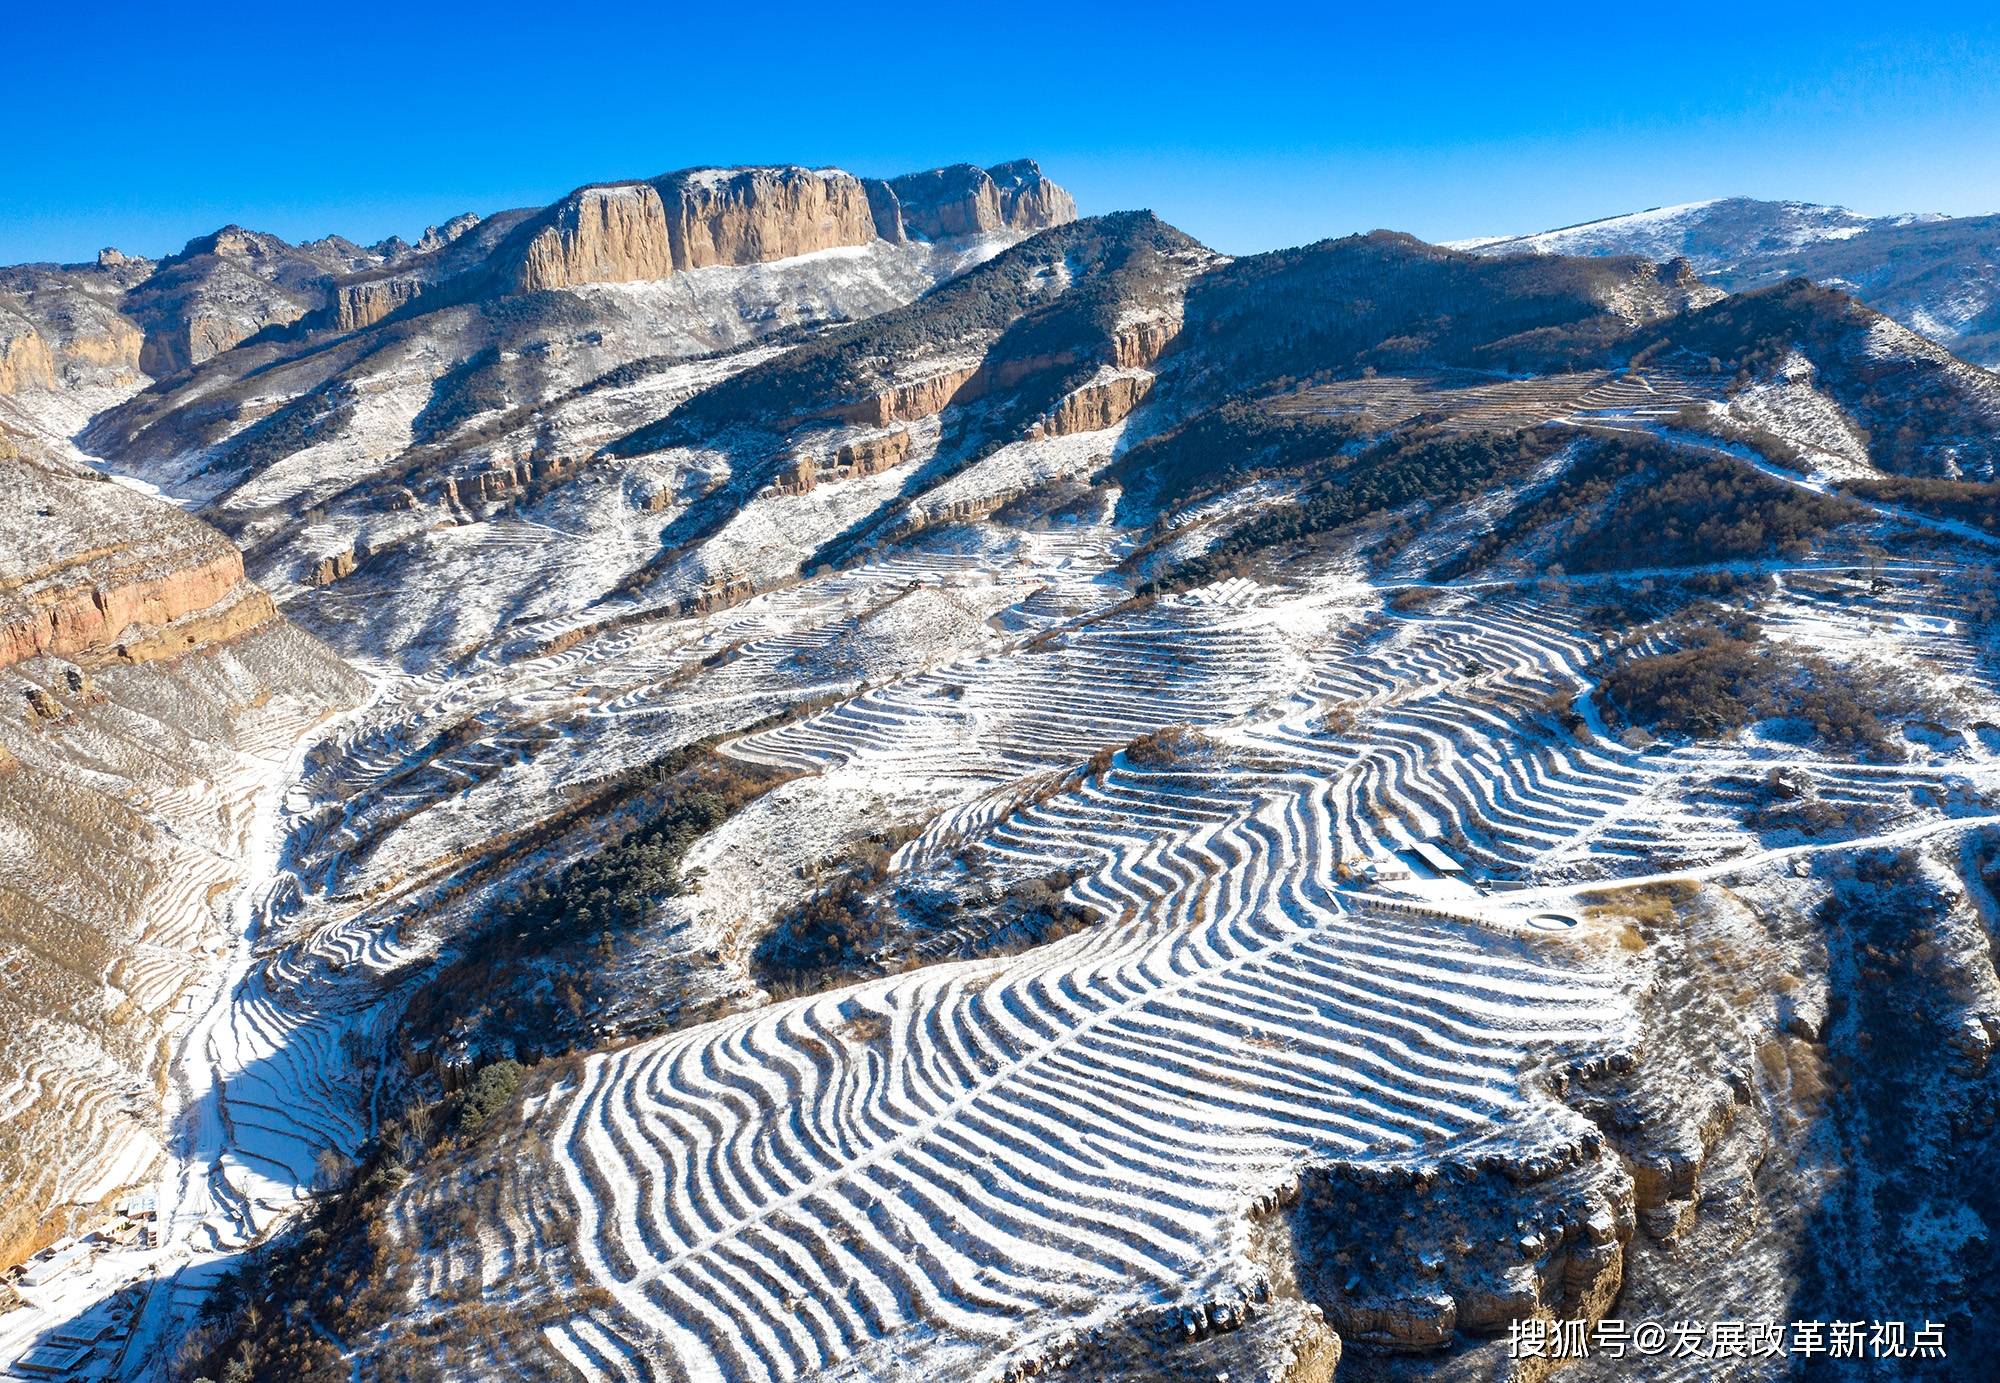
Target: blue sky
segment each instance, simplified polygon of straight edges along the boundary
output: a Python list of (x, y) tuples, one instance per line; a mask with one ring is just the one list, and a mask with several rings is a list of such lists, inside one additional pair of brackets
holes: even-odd
[(1840, 202), (1862, 211), (2000, 212), (2000, 21), (1991, 5), (1647, 6), (1370, 5), (1350, 14), (1331, 6), (951, 4), (883, 7), (675, 6), (628, 17), (587, 5), (81, 7), (12, 0), (8, 34), (10, 120), (0, 157), (0, 261), (85, 259), (103, 244), (158, 255), (230, 220), (297, 239), (335, 231), (363, 240), (416, 232), (456, 212), (546, 203), (578, 184), (704, 163), (799, 162), (883, 175), (950, 162), (1036, 156), (1089, 213), (1144, 205), (1221, 250), (1243, 253), (1386, 225), (1434, 239), (1538, 229), (1647, 206), (1735, 194)]

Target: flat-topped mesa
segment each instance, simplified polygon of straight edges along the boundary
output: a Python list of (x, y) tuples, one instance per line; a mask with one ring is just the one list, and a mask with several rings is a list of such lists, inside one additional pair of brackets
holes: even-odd
[[(584, 186), (532, 220), (500, 268), (514, 291), (529, 292), (599, 283), (650, 281), (691, 269), (759, 264), (832, 249), (1005, 231), (1029, 233), (1075, 219), (1074, 201), (1028, 159), (985, 170), (966, 165), (886, 181), (861, 179), (842, 171), (794, 166), (684, 170), (647, 181)], [(358, 323), (371, 315), (358, 304), (344, 305), (343, 320)]]
[(562, 288), (588, 283), (642, 281), (666, 277), (674, 268), (664, 207), (658, 192), (647, 183), (580, 188), (545, 214), (548, 223), (527, 242), (512, 286), (521, 293)]
[(877, 237), (874, 215), (861, 180), (841, 171), (789, 168), (734, 170), (695, 170), (671, 175), (656, 182), (666, 203), (676, 269), (763, 262), (831, 249), (866, 245)]

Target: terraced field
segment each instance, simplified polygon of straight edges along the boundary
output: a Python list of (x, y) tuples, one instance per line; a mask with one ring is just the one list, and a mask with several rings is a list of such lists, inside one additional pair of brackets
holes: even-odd
[(691, 1377), (787, 1377), (840, 1362), (916, 1327), (940, 1364), (1010, 1343), (1025, 1318), (1051, 1311), (1088, 1318), (1106, 1300), (1145, 1290), (1224, 1297), (1249, 1289), (1218, 1278), (1243, 1211), (1275, 1193), (1297, 1158), (1312, 1153), (1394, 1155), (1529, 1121), (1518, 1069), (1526, 1053), (1610, 1036), (1616, 1013), (1604, 989), (1525, 956), (1330, 907), (1258, 866), (1271, 843), (1249, 821), (1207, 847), (1245, 866), (1241, 895), (1205, 922), (1174, 916), (1192, 903), (1170, 895), (1151, 918), (1043, 949), (1024, 966), (938, 968), (908, 982), (805, 1003), (594, 1062), (557, 1125), (557, 1162), (579, 1212), (577, 1258), (620, 1308), (611, 1336), (577, 1327), (551, 1338), (570, 1357), (596, 1355), (605, 1374), (624, 1374), (649, 1340), (666, 1341)]
[[(228, 760), (105, 794), (91, 755), (142, 750), (155, 705), (113, 734), (24, 700), (26, 768), (58, 733), (109, 811), (147, 827), (118, 901), (145, 920), (116, 966), (86, 980), (146, 1014), (171, 1013), (125, 1078), (150, 1126), (93, 1055), (52, 1042), (0, 1084), (0, 1114), (73, 1110), (78, 1155), (40, 1169), (77, 1200), (148, 1184), (149, 1236), (82, 1247), (86, 1268), (0, 1317), (0, 1363), (113, 1314), (99, 1374), (180, 1383), (196, 1374), (315, 1380), (1247, 1377), (1325, 1383), (1341, 1338), (1357, 1349), (1463, 1351), (1521, 1321), (1603, 1310), (1745, 1248), (1784, 1301), (1811, 1176), (1859, 1186), (1805, 1130), (1849, 1085), (1825, 1074), (1850, 997), (1873, 1001), (1884, 968), (1920, 956), (1950, 1046), (1976, 1078), (2000, 1028), (1978, 944), (2000, 821), (1991, 534), (1839, 491), (1874, 463), (1829, 466), (1805, 442), (1866, 449), (1839, 360), (1776, 355), (1676, 270), (1493, 262), (1385, 234), (1226, 261), (1143, 214), (1086, 223), (990, 259), (1000, 240), (876, 286), (806, 255), (793, 272), (839, 289), (781, 342), (655, 322), (669, 290), (598, 286), (440, 308), (485, 346), (393, 338), (411, 352), (368, 365), (371, 326), (229, 382), (225, 418), (188, 375), (93, 433), (185, 503), (208, 503), (298, 626), (335, 648), (369, 688), (335, 723), (279, 695), (240, 726)], [(1985, 385), (1911, 355), (1868, 357), (1912, 394)], [(1881, 937), (1839, 908), (1887, 880), (1909, 905)], [(1638, 513), (1673, 540), (1647, 551), (1585, 540)], [(1695, 1223), (1733, 1189), (1797, 1202), (1727, 1216), (1698, 1244)], [(1943, 472), (1958, 441), (1896, 439), (1898, 463)], [(266, 447), (265, 404), (330, 429)]]
[[(1402, 1165), (1496, 1147), (1525, 1160), (1578, 1139), (1577, 1118), (1549, 1096), (1542, 1072), (1621, 1049), (1635, 1038), (1614, 921), (1575, 923), (1578, 891), (1666, 870), (1760, 872), (1768, 850), (1746, 818), (1771, 767), (1806, 775), (1823, 801), (1876, 808), (1884, 830), (1933, 831), (1976, 820), (1973, 789), (1996, 781), (1991, 749), (1970, 741), (1891, 769), (1824, 760), (1788, 746), (1631, 749), (1606, 733), (1588, 694), (1611, 641), (1564, 606), (1506, 589), (1443, 591), (1422, 613), (1398, 614), (1371, 585), (1324, 577), (1281, 590), (1241, 581), (1133, 607), (1112, 602), (1058, 624), (1032, 618), (1033, 594), (993, 619), (1008, 640), (877, 684), (803, 717), (727, 741), (726, 753), (805, 774), (819, 805), (868, 830), (871, 798), (838, 790), (848, 780), (913, 785), (929, 816), (891, 862), (895, 877), (920, 886), (1075, 871), (1069, 894), (1099, 925), (1014, 958), (941, 962), (600, 1054), (530, 1107), (529, 1160), (489, 1169), (507, 1227), (501, 1237), (422, 1257), (417, 1301), (477, 1280), (522, 1303), (588, 1287), (597, 1301), (481, 1359), (485, 1369), (566, 1367), (587, 1378), (980, 1377), (1054, 1356), (1065, 1340), (1145, 1303), (1253, 1301), (1262, 1275), (1245, 1255), (1255, 1220), (1316, 1157)], [(1385, 882), (1368, 869), (1421, 841), (1444, 841), (1482, 883)], [(769, 615), (755, 603), (715, 620), (759, 678), (827, 633), (742, 638)], [(395, 1220), (406, 1243), (424, 1245), (466, 1187), (452, 1180), (404, 1201)], [(1817, 613), (1856, 630), (1896, 616), (1902, 585)], [(977, 938), (947, 929), (914, 949), (917, 957), (952, 957)], [(690, 687), (726, 699), (737, 662)], [(1554, 909), (1571, 929), (1553, 934), (1530, 922)]]
[[(1612, 653), (1666, 646), (1594, 626), (1555, 584), (1374, 585), (1344, 569), (1292, 571), (1283, 587), (1236, 579), (1160, 599), (1131, 601), (1113, 571), (1138, 539), (1097, 516), (1038, 531), (952, 531), (692, 617), (634, 602), (513, 626), (505, 639), (412, 677), (382, 666), (370, 706), (314, 746), (268, 835), (267, 886), (237, 903), (255, 945), (225, 977), (173, 1071), (180, 1158), (160, 1197), (165, 1268), (132, 1338), (166, 1339), (192, 1319), (234, 1256), (303, 1207), (329, 1156), (365, 1146), (409, 977), (449, 959), (455, 933), (575, 840), (518, 832), (676, 747), (702, 742), (788, 781), (694, 847), (701, 887), (659, 909), (660, 944), (637, 961), (731, 1017), (600, 1051), (528, 1103), (515, 1155), (479, 1176), (420, 1179), (395, 1203), (388, 1230), (412, 1252), (408, 1317), (385, 1331), (450, 1331), (448, 1306), (475, 1286), (534, 1326), (455, 1347), (456, 1372), (619, 1378), (971, 1377), (1043, 1367), (1082, 1333), (1162, 1305), (1240, 1321), (1272, 1288), (1255, 1243), (1304, 1170), (1325, 1162), (1398, 1167), (1489, 1155), (1524, 1164), (1569, 1156), (1595, 1134), (1552, 1093), (1563, 1072), (1630, 1049), (1638, 1032), (1619, 920), (1594, 915), (1577, 895), (1624, 879), (1761, 874), (1792, 853), (1852, 844), (1768, 839), (1754, 819), (1771, 772), (1887, 838), (1917, 839), (1979, 823), (2000, 769), (1991, 737), (1916, 734), (1905, 764), (1859, 764), (1776, 741), (1634, 747), (1608, 732), (1591, 695)], [(882, 957), (883, 978), (770, 1004), (750, 960), (773, 915), (858, 838), (897, 827), (895, 886), (954, 898), (1054, 876), (1095, 926), (1017, 955), (975, 913), (932, 920)], [(1986, 682), (1973, 617), (1929, 598), (1923, 564), (1780, 568), (1760, 606), (1776, 639), (1918, 650), (1976, 700)], [(1417, 844), (1440, 846), (1468, 868), (1471, 883), (1407, 867)], [(491, 1213), (473, 1238), (437, 1238), (475, 1196)], [(376, 1344), (340, 1346), (369, 1375)]]
[(1721, 397), (1718, 380), (1673, 369), (1646, 368), (1641, 370), (1583, 372), (1497, 380), (1469, 372), (1422, 375), (1383, 375), (1316, 385), (1282, 397), (1276, 406), (1283, 412), (1357, 417), (1373, 429), (1395, 428), (1420, 417), (1434, 418), (1448, 430), (1467, 432), (1534, 427), (1555, 418), (1584, 422), (1668, 418), (1684, 408)]

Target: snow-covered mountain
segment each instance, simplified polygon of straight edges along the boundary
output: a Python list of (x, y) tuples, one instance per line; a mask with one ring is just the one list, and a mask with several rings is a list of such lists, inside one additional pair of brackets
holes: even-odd
[[(0, 1364), (139, 1380), (1242, 1380), (1513, 1377), (1505, 1338), (1612, 1317), (1849, 1320), (1919, 1300), (1969, 1359), (2000, 1343), (1988, 1255), (2000, 1001), (1989, 938), (2000, 871), (2000, 379), (1834, 288), (1787, 280), (1726, 291), (1685, 264), (1690, 216), (1748, 255), (1712, 207), (1656, 214), (1630, 253), (1467, 253), (1384, 231), (1230, 260), (1145, 211), (1077, 218), (1067, 195), (1027, 161), (874, 180), (794, 167), (683, 170), (470, 222), (345, 270), (231, 233), (182, 262), (36, 271), (0, 416), (0, 1067), (0, 1238), (25, 1264), (0, 1309)], [(138, 342), (236, 312), (248, 333), (153, 379)], [(1799, 254), (1904, 232), (1802, 207), (1775, 234)]]
[(1932, 214), (1865, 217), (1842, 208), (1801, 202), (1730, 198), (1660, 208), (1522, 236), (1482, 238), (1455, 242), (1456, 247), (1483, 254), (1642, 255), (1659, 260), (1685, 258), (1704, 276), (1733, 291), (1802, 276), (1851, 292), (1869, 305), (1977, 363), (2000, 364), (2000, 216), (1954, 217)]

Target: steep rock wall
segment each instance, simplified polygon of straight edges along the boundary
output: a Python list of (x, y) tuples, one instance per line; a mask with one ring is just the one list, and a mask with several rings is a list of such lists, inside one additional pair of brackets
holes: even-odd
[(1076, 220), (1076, 205), (1068, 193), (1044, 177), (1034, 160), (1019, 160), (986, 170), (967, 163), (903, 176), (887, 184), (899, 204), (902, 226), (928, 239), (993, 232), (1004, 229), (1032, 232)]
[(241, 553), (227, 539), (162, 501), (44, 457), (16, 456), (0, 469), (0, 669), (43, 655), (89, 662), (139, 662), (182, 654), (191, 648), (236, 637), (275, 616), (269, 597), (246, 581)]
[(31, 388), (53, 389), (55, 385), (54, 359), (46, 341), (37, 330), (24, 326), (12, 334), (0, 336), (0, 394), (15, 395)]
[(878, 236), (867, 192), (858, 179), (839, 171), (812, 171), (801, 168), (757, 168), (738, 171), (704, 170), (671, 175), (655, 184), (666, 206), (675, 269), (765, 262), (840, 247), (865, 245)]
[(521, 293), (588, 283), (642, 281), (666, 277), (674, 268), (666, 215), (659, 193), (650, 185), (641, 183), (581, 189), (556, 207), (550, 224), (531, 237), (513, 284)]

